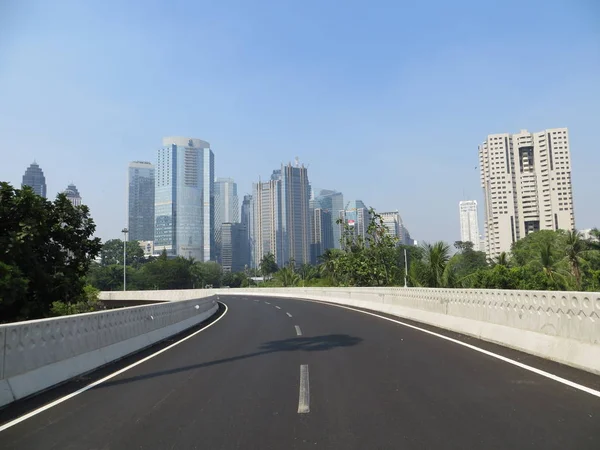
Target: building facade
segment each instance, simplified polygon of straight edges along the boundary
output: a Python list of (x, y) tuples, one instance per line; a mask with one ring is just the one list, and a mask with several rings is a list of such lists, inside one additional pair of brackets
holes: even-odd
[(331, 231), (333, 236), (326, 245), (332, 245), (325, 248), (341, 248), (340, 237), (341, 239), (341, 229), (337, 224), (340, 212), (344, 209), (343, 194), (338, 191), (321, 189), (314, 193), (313, 197), (310, 202), (311, 209), (321, 209), (325, 212), (329, 212), (331, 224), (330, 225)]
[(298, 164), (294, 165), (282, 165), (280, 169), (274, 171), (269, 181), (256, 183), (254, 187), (252, 203), (254, 212), (254, 228), (253, 233), (254, 263), (257, 268), (264, 255), (273, 252), (278, 266), (283, 266), (292, 260), (297, 264), (309, 263), (311, 259), (311, 224), (309, 203), (310, 189), (306, 168)]
[(82, 199), (78, 190), (76, 186), (72, 183), (67, 186), (67, 187), (64, 193), (69, 200), (73, 205), (74, 206), (80, 206), (82, 203)]
[(340, 230), (339, 232), (341, 237), (345, 226), (348, 226), (355, 237), (359, 237), (365, 239), (367, 235), (367, 231), (370, 223), (370, 215), (369, 210), (361, 200), (357, 200), (348, 202), (344, 210), (340, 211), (338, 217), (342, 222), (336, 227)]
[(281, 198), (280, 179), (266, 181), (253, 184), (252, 207), (252, 213), (254, 220), (252, 239), (253, 247), (252, 255), (253, 257), (253, 267), (258, 268), (263, 257), (271, 253), (276, 256), (276, 261), (279, 265), (282, 261), (283, 245), (283, 238), (281, 230)]
[(27, 186), (31, 187), (36, 194), (44, 198), (48, 197), (47, 196), (47, 189), (45, 177), (43, 172), (39, 165), (34, 161), (26, 170), (22, 178), (22, 182), (21, 187)]
[(247, 230), (245, 226), (240, 223), (228, 223), (222, 223), (221, 236), (221, 263), (223, 272), (240, 272), (244, 270), (249, 263), (249, 257), (247, 237)]
[(532, 133), (522, 129), (518, 134), (491, 134), (479, 147), (480, 172), (481, 184), (484, 192), (485, 210), (485, 222), (484, 226), (486, 253), (489, 258), (495, 258), (502, 252), (509, 252), (512, 244), (532, 232), (540, 230), (575, 229), (572, 194), (569, 137), (567, 128), (554, 128)]
[(252, 267), (254, 267), (254, 249), (253, 245), (254, 229), (254, 212), (252, 199), (252, 195), (244, 195), (242, 203), (241, 210), (240, 222), (246, 230), (247, 236), (248, 258), (248, 264)]
[(385, 212), (379, 213), (383, 220), (383, 224), (387, 229), (387, 234), (393, 238), (397, 239), (399, 244), (401, 239), (401, 228), (402, 222), (398, 211), (391, 212)]
[(478, 219), (477, 201), (473, 200), (459, 201), (460, 226), (461, 234), (461, 242), (471, 242), (473, 245), (473, 250), (480, 251), (480, 247), (481, 239), (479, 230)]
[(199, 139), (179, 137), (168, 137), (163, 139), (163, 147), (158, 150), (155, 177), (155, 254), (160, 254), (164, 249), (169, 256), (180, 256), (201, 261), (210, 261), (214, 251), (214, 196), (213, 192), (214, 172), (214, 156), (208, 142)]
[[(311, 264), (318, 264), (322, 255), (324, 254), (325, 250), (334, 248), (333, 241), (334, 240), (332, 222), (332, 215), (331, 211), (320, 208), (311, 209)], [(339, 227), (335, 227), (339, 230)]]
[(128, 220), (129, 240), (134, 241), (154, 241), (154, 215), (155, 193), (155, 169), (154, 165), (148, 162), (139, 161), (129, 162), (128, 169)]
[(232, 178), (218, 178), (214, 183), (214, 211), (215, 249), (217, 261), (221, 261), (220, 248), (221, 250), (221, 225), (224, 223), (240, 223), (240, 214), (237, 190), (237, 185)]

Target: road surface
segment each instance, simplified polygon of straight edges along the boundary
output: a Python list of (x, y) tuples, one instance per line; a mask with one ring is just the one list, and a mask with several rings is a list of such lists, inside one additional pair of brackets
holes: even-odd
[[(205, 328), (199, 327), (123, 361), (0, 411), (0, 424), (10, 425), (0, 432), (0, 449), (24, 449), (211, 449), (358, 449), (600, 449), (600, 397), (494, 357), (497, 354), (600, 391), (599, 377), (464, 336), (394, 318), (492, 352), (486, 354), (426, 332), (371, 315), (331, 305), (290, 299), (222, 296), (221, 315)], [(147, 357), (146, 361), (22, 421), (22, 416)], [(153, 357), (157, 350), (166, 348), (185, 336), (189, 338)]]

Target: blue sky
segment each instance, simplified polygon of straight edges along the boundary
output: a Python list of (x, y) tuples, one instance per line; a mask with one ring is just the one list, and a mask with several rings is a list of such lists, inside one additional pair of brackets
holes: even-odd
[(18, 185), (25, 169), (35, 158), (45, 172), (50, 196), (74, 181), (97, 224), (97, 234), (104, 239), (115, 238), (126, 223), (126, 168), (129, 160), (153, 160), (163, 136), (180, 135), (209, 140), (216, 157), (216, 176), (233, 176), (241, 194), (250, 193), (252, 183), (297, 156), (309, 167), (309, 178), (315, 186), (343, 191), (345, 200), (360, 199), (379, 210), (399, 210), (414, 239), (454, 241), (459, 238), (458, 201), (467, 198), (482, 199), (479, 182), (477, 146), (488, 134), (566, 126), (570, 129), (576, 223), (579, 229), (600, 226), (600, 140), (597, 134), (600, 123), (600, 3), (591, 0), (514, 2), (456, 1), (198, 1), (57, 1), (9, 0), (0, 3), (0, 179)]

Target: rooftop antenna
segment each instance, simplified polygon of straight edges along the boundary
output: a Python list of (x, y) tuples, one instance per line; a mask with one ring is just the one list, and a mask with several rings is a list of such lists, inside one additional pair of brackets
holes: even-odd
[(295, 159), (295, 166), (296, 168), (300, 167), (300, 164), (298, 156), (296, 156)]

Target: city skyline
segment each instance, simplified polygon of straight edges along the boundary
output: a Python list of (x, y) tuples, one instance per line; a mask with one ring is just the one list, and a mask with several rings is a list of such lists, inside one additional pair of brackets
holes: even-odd
[[(272, 8), (232, 8), (219, 4), (190, 3), (178, 10), (158, 1), (147, 6), (141, 16), (132, 4), (112, 2), (78, 5), (11, 2), (3, 12), (7, 37), (0, 49), (4, 62), (0, 77), (0, 133), (3, 137), (0, 179), (19, 187), (24, 170), (35, 158), (44, 171), (49, 199), (74, 180), (97, 225), (96, 235), (104, 240), (119, 238), (127, 220), (124, 163), (150, 159), (160, 137), (175, 134), (206, 137), (218, 150), (217, 173), (237, 180), (240, 195), (251, 194), (251, 184), (267, 169), (298, 155), (310, 170), (311, 183), (340, 190), (346, 199), (361, 199), (378, 211), (399, 210), (407, 227), (419, 241), (457, 240), (456, 201), (466, 198), (478, 200), (482, 224), (484, 199), (479, 186), (477, 147), (488, 134), (569, 127), (577, 228), (585, 229), (600, 225), (595, 171), (600, 164), (594, 117), (600, 97), (600, 60), (588, 57), (599, 53), (598, 6), (592, 2), (553, 3), (551, 7), (513, 2), (399, 5), (388, 1), (382, 9), (354, 2), (348, 5), (282, 4)], [(211, 40), (189, 32), (157, 36), (156, 26), (176, 27), (188, 20), (207, 20)], [(521, 55), (558, 55), (559, 65), (549, 58), (536, 61), (535, 70), (518, 71), (497, 62)], [(513, 24), (489, 33), (489, 18)], [(176, 66), (185, 58), (188, 70), (165, 70), (167, 63)], [(398, 26), (408, 15), (417, 19)], [(525, 98), (528, 108), (516, 107)], [(106, 23), (115, 24), (107, 35)], [(429, 14), (433, 6), (440, 14)]]

